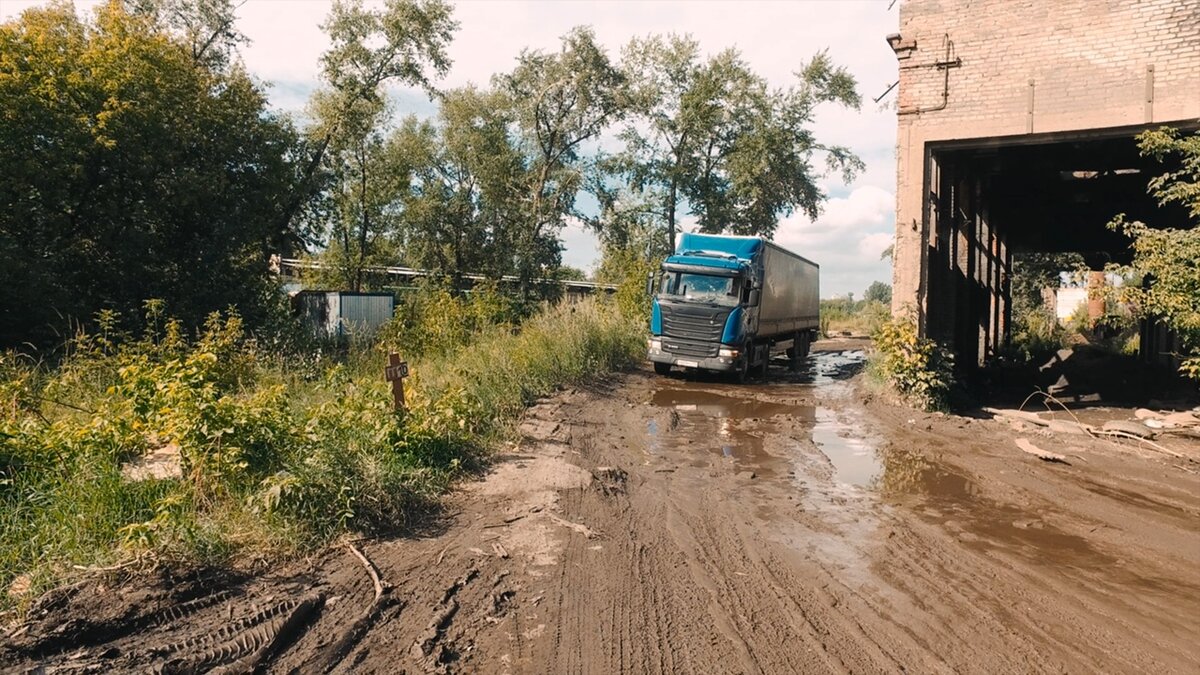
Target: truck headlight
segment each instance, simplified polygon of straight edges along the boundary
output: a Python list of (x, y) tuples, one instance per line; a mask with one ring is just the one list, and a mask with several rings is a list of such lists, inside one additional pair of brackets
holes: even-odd
[(657, 338), (650, 338), (648, 341), (648, 347), (651, 352), (656, 353), (661, 351), (661, 340)]
[(733, 348), (727, 348), (723, 347), (718, 350), (718, 357), (733, 359), (738, 357), (740, 353), (739, 349)]

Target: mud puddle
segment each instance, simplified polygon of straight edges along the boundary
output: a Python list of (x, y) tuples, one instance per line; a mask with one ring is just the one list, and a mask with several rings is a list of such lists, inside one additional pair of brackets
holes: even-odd
[(1047, 521), (1047, 514), (1020, 504), (1004, 503), (986, 497), (973, 479), (938, 465), (914, 453), (892, 449), (883, 455), (884, 469), (876, 486), (881, 497), (894, 503), (906, 504), (923, 520), (947, 530), (967, 547), (984, 553), (1003, 552), (1064, 574), (1087, 575), (1097, 570), (1104, 570), (1106, 578), (1097, 581), (1107, 586), (1133, 586), (1144, 592), (1170, 593), (1173, 582), (1124, 570), (1119, 559), (1094, 547), (1086, 537), (1068, 532)]
[(704, 389), (673, 385), (660, 388), (652, 394), (650, 404), (667, 412), (665, 418), (656, 417), (646, 421), (647, 453), (653, 456), (662, 456), (665, 451), (671, 451), (675, 457), (695, 466), (701, 466), (706, 461), (730, 461), (739, 469), (753, 470), (765, 476), (781, 473), (782, 459), (766, 450), (765, 436), (778, 432), (778, 422), (810, 426), (815, 420), (816, 410), (814, 406), (772, 403)]
[[(786, 472), (795, 456), (807, 452), (805, 441), (811, 441), (832, 468), (834, 482), (863, 489), (873, 485), (882, 469), (877, 452), (877, 440), (867, 432), (865, 420), (842, 404), (850, 392), (845, 381), (861, 368), (866, 354), (859, 350), (815, 354), (799, 372), (773, 369), (768, 383), (739, 387), (727, 385), (716, 391), (705, 381), (668, 380), (652, 393), (649, 403), (668, 412), (666, 419), (652, 418), (646, 422), (647, 453), (658, 456), (666, 449), (693, 453), (701, 449), (744, 466), (775, 474)], [(778, 448), (775, 454), (765, 451), (765, 439), (770, 436)], [(810, 401), (815, 403), (788, 403), (763, 400), (764, 394), (776, 399)]]
[[(732, 462), (735, 473), (748, 470), (763, 478), (785, 477), (793, 495), (824, 522), (827, 531), (794, 530), (768, 505), (762, 512), (763, 517), (779, 524), (779, 537), (811, 552), (836, 561), (844, 570), (866, 571), (870, 562), (871, 543), (890, 509), (900, 508), (914, 512), (925, 521), (946, 529), (966, 546), (981, 551), (1002, 551), (1042, 564), (1080, 570), (1111, 565), (1114, 559), (1094, 549), (1085, 538), (1059, 529), (1025, 505), (984, 499), (971, 478), (934, 462), (925, 455), (887, 444), (873, 431), (847, 380), (861, 369), (866, 357), (861, 350), (815, 354), (799, 373), (773, 367), (768, 382), (742, 386), (674, 378), (661, 381), (648, 402), (665, 413), (646, 421), (647, 454), (672, 458), (697, 467), (718, 462)], [(1145, 589), (1158, 586), (1153, 579), (1124, 579)]]
[(833, 465), (837, 482), (864, 488), (873, 486), (880, 475), (883, 466), (879, 458), (876, 441), (867, 434), (864, 421), (857, 416), (827, 408), (818, 408), (816, 422), (812, 430), (812, 440)]
[(869, 489), (875, 482), (883, 469), (878, 452), (879, 440), (870, 431), (858, 408), (845, 405), (845, 399), (852, 394), (846, 380), (862, 369), (866, 359), (865, 351), (857, 350), (816, 354), (809, 362), (807, 369), (798, 374), (797, 380), (808, 382), (815, 398), (825, 405), (817, 404), (810, 434), (810, 439), (833, 466), (835, 483)]

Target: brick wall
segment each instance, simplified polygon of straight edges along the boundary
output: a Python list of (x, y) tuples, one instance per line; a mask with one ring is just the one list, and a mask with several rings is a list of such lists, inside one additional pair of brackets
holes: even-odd
[[(899, 67), (898, 114), (897, 236), (895, 251), (894, 307), (918, 301), (922, 237), (920, 229), (926, 142), (1067, 131), (1200, 119), (1200, 0), (901, 0), (899, 38), (893, 43)], [(956, 65), (948, 68), (933, 65), (948, 61)], [(1154, 68), (1148, 91), (1148, 68)]]

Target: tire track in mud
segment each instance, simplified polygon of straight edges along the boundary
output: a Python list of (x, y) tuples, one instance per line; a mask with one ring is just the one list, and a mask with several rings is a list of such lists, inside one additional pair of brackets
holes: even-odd
[[(451, 496), (445, 514), (420, 535), (361, 544), (393, 597), (334, 667), (334, 672), (388, 673), (831, 672), (1197, 672), (1200, 654), (1192, 639), (1200, 626), (1200, 479), (1155, 460), (1087, 449), (1087, 463), (1051, 467), (1011, 453), (1011, 430), (995, 423), (920, 414), (874, 401), (851, 383), (856, 356), (818, 354), (809, 370), (742, 387), (711, 379), (658, 378), (639, 371), (561, 393), (531, 408), (521, 428), (522, 440), (498, 453), (490, 473)], [(231, 667), (256, 653), (260, 672), (311, 672), (372, 602), (372, 585), (353, 556), (335, 551), (266, 576), (182, 589), (88, 590), (64, 595), (17, 638), (0, 642), (0, 671), (101, 672), (160, 668), (183, 653), (195, 659), (174, 665)], [(312, 603), (303, 624), (279, 641), (282, 625), (306, 602)], [(96, 618), (62, 627), (62, 613)]]

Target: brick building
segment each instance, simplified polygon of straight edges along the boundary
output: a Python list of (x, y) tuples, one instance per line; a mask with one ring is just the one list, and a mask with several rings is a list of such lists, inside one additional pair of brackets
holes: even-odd
[(1139, 156), (1132, 136), (1147, 128), (1169, 125), (1189, 130), (1200, 128), (1200, 0), (901, 0), (899, 33), (888, 37), (899, 66), (897, 205), (893, 310), (915, 310), (924, 334), (952, 343), (964, 363), (981, 362), (1007, 338), (1009, 318), (1008, 277), (1015, 251), (1077, 251), (1096, 269), (1127, 254), (1125, 242), (1104, 226), (1118, 212), (1156, 225), (1188, 226), (1184, 210), (1160, 209), (1146, 194), (1147, 180), (1162, 169)]

